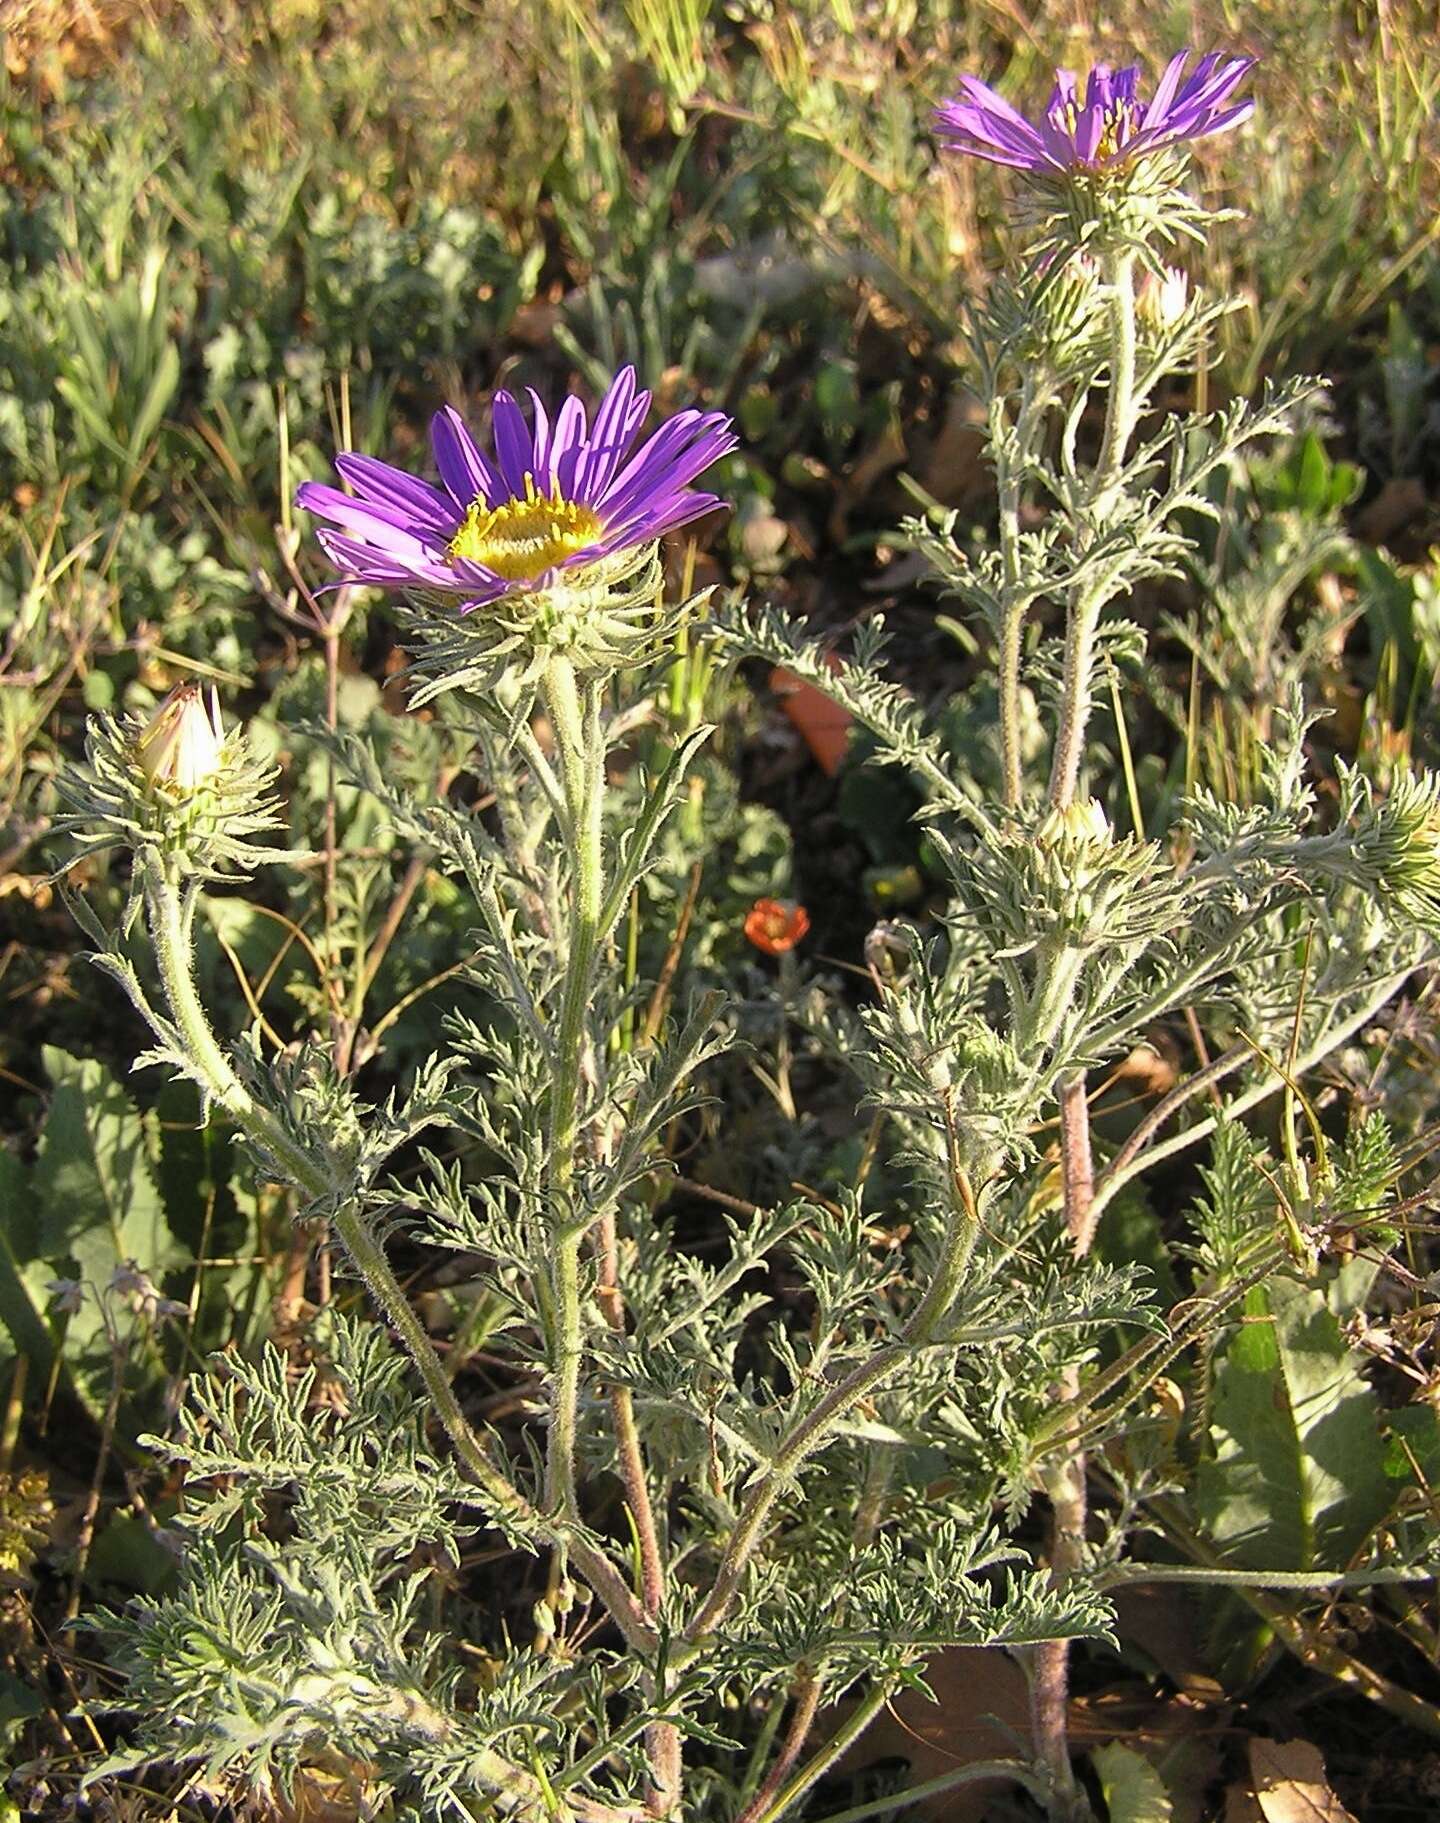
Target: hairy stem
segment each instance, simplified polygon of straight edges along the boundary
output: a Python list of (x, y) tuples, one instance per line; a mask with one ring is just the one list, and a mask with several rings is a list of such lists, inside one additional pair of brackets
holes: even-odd
[(973, 1762), (893, 1794), (826, 1816), (821, 1823), (863, 1823), (930, 1800), (973, 1783), (1004, 1779), (1020, 1784), (1037, 1797), (1043, 1797), (1043, 1792), (1027, 1767), (1019, 1761), (1002, 1759)]
[(1006, 594), (998, 636), (998, 704), (1002, 754), (1003, 799), (1008, 808), (1019, 808), (1023, 798), (1023, 760), (1021, 748), (1021, 700), (1020, 687), (1023, 629), (1030, 598), (1021, 588), (1022, 568), (1020, 514), (1027, 466), (1036, 429), (1050, 398), (1049, 387), (1027, 372), (1022, 382), (1021, 401), (1015, 418), (1013, 460), (1009, 451), (996, 461), (999, 502), (999, 538)]
[(1094, 1174), (1086, 1080), (1083, 1071), (1069, 1074), (1058, 1086), (1064, 1216), (1076, 1259), (1084, 1260), (1093, 1244), (1096, 1217), (1093, 1206)]
[[(1094, 1219), (1123, 1187), (1158, 1161), (1193, 1146), (1209, 1136), (1222, 1121), (1236, 1120), (1285, 1087), (1285, 1078), (1274, 1074), (1265, 1076), (1212, 1113), (1176, 1134), (1148, 1145), (1120, 1165), (1118, 1158), (1100, 1174), (1095, 1186), (1092, 1208)], [(1298, 1056), (1288, 1074), (1296, 1081), (1360, 1031), (1400, 989), (1418, 965), (1409, 965), (1384, 977), (1366, 997), (1360, 1008), (1330, 1027)]]
[[(641, 1599), (647, 1621), (654, 1624), (662, 1614), (666, 1598), (666, 1570), (630, 1387), (615, 1385), (608, 1391), (620, 1471), (639, 1546)], [(645, 1732), (652, 1788), (646, 1802), (650, 1815), (670, 1816), (681, 1792), (682, 1756), (680, 1733), (673, 1723), (655, 1722)], [(623, 1335), (626, 1319), (618, 1281), (618, 1249), (614, 1211), (603, 1216), (598, 1226), (598, 1300), (610, 1329)]]
[(756, 1812), (753, 1823), (772, 1823), (784, 1816), (866, 1730), (889, 1700), (895, 1688), (893, 1680), (881, 1679), (855, 1707), (835, 1733), (774, 1795), (764, 1809)]
[(795, 1682), (793, 1711), (780, 1751), (756, 1793), (736, 1818), (736, 1823), (757, 1823), (771, 1813), (770, 1806), (784, 1785), (802, 1752), (818, 1709), (822, 1686), (821, 1678), (808, 1667), (802, 1667)]
[(547, 667), (544, 687), (561, 767), (574, 872), (559, 1026), (554, 1045), (554, 1074), (550, 1092), (547, 1187), (552, 1239), (551, 1294), (554, 1312), (551, 1408), (546, 1467), (546, 1505), (571, 1518), (577, 1513), (575, 1461), (579, 1386), (583, 1346), (583, 1318), (580, 1290), (580, 1253), (585, 1225), (571, 1205), (577, 1148), (580, 1089), (585, 1062), (586, 1014), (592, 988), (603, 890), (602, 820), (604, 759), (596, 686), (587, 684), (584, 700), (571, 661), (556, 655)]
[[(581, 1088), (587, 1061), (587, 1021), (605, 907), (603, 832), (605, 753), (598, 683), (580, 684), (570, 660), (558, 654), (546, 666), (545, 694), (558, 755), (573, 869), (559, 1028), (554, 1043), (549, 1115), (547, 1185), (551, 1232), (552, 1388), (546, 1463), (546, 1506), (569, 1519), (578, 1518), (576, 1467), (579, 1392), (584, 1348), (584, 1322), (580, 1278), (581, 1249), (588, 1224), (572, 1203), (580, 1125)], [(655, 1626), (664, 1604), (664, 1571), (631, 1394), (618, 1386), (609, 1397), (622, 1475), (640, 1543), (643, 1612), (647, 1625)], [(671, 1817), (681, 1801), (683, 1775), (681, 1735), (673, 1723), (652, 1723), (645, 1736), (650, 1775), (646, 1814)], [(613, 1217), (598, 1235), (601, 1303), (611, 1326), (623, 1329)]]
[[(1049, 1778), (1049, 1816), (1057, 1823), (1088, 1816), (1088, 1806), (1076, 1783), (1070, 1756), (1068, 1725), (1070, 1641), (1053, 1639), (1034, 1648), (1030, 1681), (1032, 1725), (1037, 1755)], [(1061, 1157), (1065, 1220), (1077, 1261), (1087, 1256), (1094, 1234), (1093, 1167), (1085, 1073), (1075, 1071), (1059, 1085)], [(1044, 1473), (1043, 1477), (1052, 1512), (1050, 1565), (1052, 1585), (1061, 1590), (1083, 1561), (1088, 1495), (1085, 1452), (1071, 1445)], [(1080, 1393), (1078, 1368), (1067, 1367), (1058, 1389), (1058, 1403), (1068, 1406)]]
[[(1136, 391), (1136, 346), (1134, 254), (1122, 251), (1108, 257), (1104, 272), (1109, 291), (1110, 358), (1104, 438), (1086, 504), (1088, 519), (1099, 524), (1110, 514), (1141, 401)], [(1090, 714), (1095, 633), (1109, 594), (1103, 584), (1091, 583), (1080, 587), (1070, 605), (1064, 650), (1059, 717), (1049, 789), (1049, 803), (1062, 809), (1070, 803), (1075, 792)]]

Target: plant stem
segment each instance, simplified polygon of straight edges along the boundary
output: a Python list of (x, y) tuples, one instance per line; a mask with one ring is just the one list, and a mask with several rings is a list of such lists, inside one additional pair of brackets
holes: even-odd
[(736, 1818), (736, 1823), (757, 1823), (768, 1814), (770, 1805), (781, 1789), (803, 1750), (819, 1705), (822, 1683), (820, 1677), (807, 1666), (802, 1666), (794, 1686), (794, 1707), (780, 1752), (756, 1793)]
[[(464, 1415), (441, 1362), (359, 1207), (337, 1200), (345, 1187), (323, 1162), (300, 1146), (270, 1111), (257, 1102), (236, 1073), (213, 1034), (193, 978), (192, 931), (195, 891), (183, 889), (177, 876), (152, 852), (143, 863), (148, 926), (166, 998), (187, 1058), (203, 1082), (205, 1093), (315, 1201), (337, 1198), (332, 1219), (344, 1246), (417, 1368), (436, 1414), (470, 1477), (484, 1490), (496, 1513), (527, 1529), (544, 1525), (540, 1515), (493, 1461)], [(570, 1553), (633, 1647), (650, 1650), (656, 1639), (635, 1599), (610, 1560), (585, 1537), (567, 1537)]]
[(818, 1823), (863, 1823), (867, 1820), (886, 1816), (973, 1783), (1004, 1778), (1027, 1787), (1036, 1798), (1044, 1796), (1029, 1768), (1019, 1761), (1003, 1760), (977, 1761), (905, 1789), (818, 1820)]
[(1088, 1254), (1093, 1243), (1096, 1221), (1093, 1205), (1094, 1174), (1086, 1080), (1083, 1070), (1068, 1075), (1058, 1086), (1064, 1215), (1076, 1259), (1083, 1260)]
[[(1121, 1167), (1118, 1159), (1099, 1174), (1091, 1209), (1095, 1218), (1125, 1185), (1161, 1159), (1183, 1151), (1207, 1138), (1222, 1121), (1236, 1120), (1285, 1087), (1284, 1078), (1270, 1074), (1222, 1105), (1217, 1111), (1167, 1138), (1148, 1145)], [(1362, 1029), (1398, 991), (1419, 964), (1412, 964), (1383, 977), (1367, 996), (1359, 1009), (1325, 1031), (1297, 1058), (1290, 1076), (1296, 1081)]]
[[(635, 1413), (633, 1395), (627, 1386), (613, 1385), (609, 1394), (620, 1471), (639, 1543), (641, 1598), (646, 1620), (654, 1624), (662, 1614), (666, 1598), (666, 1571)], [(680, 1796), (683, 1769), (680, 1734), (673, 1723), (655, 1722), (646, 1730), (646, 1746), (653, 1786), (646, 1803), (650, 1815), (669, 1816)], [(614, 1210), (603, 1216), (598, 1226), (599, 1302), (610, 1328), (619, 1335), (625, 1331), (624, 1308), (618, 1281), (618, 1246)]]
[(837, 1731), (774, 1796), (764, 1809), (756, 1813), (753, 1823), (776, 1823), (824, 1774), (864, 1732), (889, 1700), (895, 1687), (892, 1681), (881, 1679), (855, 1707)]
[[(1395, 1683), (1344, 1650), (1314, 1624), (1309, 1624), (1277, 1596), (1257, 1586), (1245, 1587), (1232, 1583), (1235, 1595), (1271, 1626), (1281, 1644), (1306, 1666), (1340, 1682), (1434, 1739), (1440, 1738), (1440, 1711), (1419, 1695)], [(1147, 1513), (1157, 1521), (1159, 1530), (1209, 1571), (1222, 1570), (1222, 1561), (1215, 1549), (1192, 1532), (1174, 1503), (1161, 1497), (1147, 1503)]]
[[(998, 636), (998, 706), (1002, 753), (1003, 798), (1007, 808), (1019, 808), (1023, 798), (1020, 680), (1024, 624), (1030, 598), (1021, 588), (1022, 576), (1020, 511), (1031, 442), (1050, 395), (1048, 381), (1041, 385), (1028, 371), (1022, 379), (1021, 399), (1013, 429), (1013, 461), (1008, 451), (996, 462), (999, 504), (999, 538), (1006, 594)], [(1003, 446), (1000, 436), (992, 433), (992, 446), (999, 456)], [(1003, 413), (1003, 404), (997, 401), (996, 411)]]
[(545, 693), (561, 767), (574, 872), (559, 1028), (556, 1036), (549, 1110), (547, 1197), (552, 1239), (551, 1289), (554, 1312), (551, 1410), (546, 1463), (546, 1506), (570, 1518), (577, 1513), (575, 1462), (583, 1325), (580, 1289), (580, 1252), (585, 1226), (571, 1205), (578, 1131), (579, 1095), (585, 1059), (586, 1014), (591, 992), (603, 893), (602, 818), (604, 765), (597, 686), (588, 684), (583, 697), (570, 659), (557, 654), (546, 667)]
[[(84, 1591), (84, 1584), (100, 1506), (105, 1478), (115, 1437), (122, 1398), (128, 1350), (116, 1334), (112, 1318), (107, 1311), (106, 1326), (110, 1334), (111, 1384), (101, 1430), (100, 1445), (78, 1528), (71, 1590), (65, 1611), (65, 1620), (71, 1624), (77, 1619)], [(97, 1288), (96, 1295), (104, 1296), (103, 1288)]]
[[(1048, 1809), (1054, 1823), (1088, 1817), (1090, 1808), (1076, 1783), (1068, 1744), (1069, 1640), (1046, 1641), (1034, 1649), (1030, 1670), (1031, 1717), (1037, 1755), (1049, 1778)], [(1061, 1160), (1065, 1218), (1077, 1261), (1084, 1259), (1094, 1238), (1093, 1167), (1085, 1073), (1073, 1072), (1059, 1084)], [(1042, 1475), (1052, 1511), (1050, 1566), (1052, 1585), (1059, 1591), (1083, 1562), (1088, 1506), (1086, 1459), (1083, 1450), (1070, 1446)], [(1072, 1365), (1063, 1373), (1056, 1395), (1062, 1407), (1074, 1401), (1080, 1391), (1078, 1369)]]
[[(1104, 436), (1085, 507), (1090, 526), (1100, 524), (1110, 515), (1141, 401), (1136, 389), (1136, 347), (1134, 254), (1124, 251), (1106, 256), (1105, 277), (1109, 290), (1110, 361)], [(1059, 717), (1049, 790), (1049, 803), (1063, 810), (1071, 801), (1075, 792), (1090, 713), (1095, 632), (1109, 593), (1103, 580), (1080, 587), (1070, 605), (1065, 640)]]

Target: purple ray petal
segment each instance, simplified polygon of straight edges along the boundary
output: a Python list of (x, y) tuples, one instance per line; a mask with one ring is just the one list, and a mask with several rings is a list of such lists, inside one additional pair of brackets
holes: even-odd
[(1145, 122), (1163, 120), (1180, 84), (1180, 79), (1190, 55), (1189, 49), (1181, 51), (1171, 58), (1162, 75), (1153, 97), (1145, 109), (1144, 118)]
[[(578, 569), (608, 553), (642, 545), (722, 504), (713, 493), (692, 491), (689, 483), (737, 444), (728, 415), (689, 409), (674, 414), (637, 451), (632, 448), (650, 409), (650, 394), (638, 390), (634, 370), (626, 367), (611, 381), (592, 425), (578, 399), (565, 399), (553, 419), (532, 390), (533, 432), (518, 402), (504, 389), (495, 392), (492, 414), (494, 458), (483, 453), (456, 412), (446, 407), (432, 421), (432, 444), (444, 491), (373, 458), (346, 452), (336, 460), (341, 476), (357, 491), (352, 495), (321, 483), (305, 483), (296, 495), (299, 506), (324, 521), (316, 537), (344, 582), (393, 588), (420, 587), (459, 596), (458, 612), (469, 613), (503, 595), (554, 587), (561, 568)], [(524, 493), (527, 476), (547, 492), (558, 488), (561, 499), (590, 505), (600, 523), (592, 541), (544, 571), (513, 578), (472, 560), (452, 555), (452, 545), (473, 502), (495, 505)], [(1008, 139), (1016, 138), (1016, 128), (1002, 118), (998, 130)]]
[(335, 468), (356, 490), (359, 497), (380, 506), (394, 508), (409, 518), (417, 519), (451, 536), (461, 521), (450, 496), (423, 481), (374, 458), (352, 452), (342, 452), (334, 458)]
[(534, 442), (518, 404), (508, 391), (501, 389), (494, 394), (492, 405), (492, 432), (498, 466), (506, 488), (512, 497), (524, 498), (526, 476), (534, 471)]
[(304, 510), (357, 533), (373, 544), (391, 551), (427, 556), (445, 553), (449, 538), (438, 534), (429, 524), (417, 525), (413, 517), (393, 508), (372, 504), (320, 483), (306, 483), (296, 490), (296, 504)]
[(328, 528), (318, 528), (316, 537), (337, 567), (345, 572), (344, 580), (381, 584), (422, 584), (446, 590), (456, 586), (453, 569), (449, 565), (376, 547)]
[(447, 405), (431, 419), (432, 450), (442, 481), (463, 514), (476, 499), (490, 503), (505, 492), (497, 472), (481, 452), (458, 413)]
[(587, 452), (577, 471), (575, 481), (577, 497), (592, 502), (601, 497), (628, 446), (625, 433), (636, 388), (636, 375), (633, 366), (626, 366), (617, 373), (596, 412)]
[(533, 434), (532, 472), (538, 488), (543, 492), (548, 492), (551, 485), (551, 449), (552, 433), (547, 411), (541, 399), (533, 388), (526, 388), (532, 406)]

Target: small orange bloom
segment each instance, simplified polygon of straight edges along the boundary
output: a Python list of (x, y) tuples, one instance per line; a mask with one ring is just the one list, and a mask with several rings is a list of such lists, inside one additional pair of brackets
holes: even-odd
[(796, 902), (763, 898), (756, 901), (745, 919), (744, 932), (749, 941), (766, 954), (777, 955), (790, 951), (806, 936), (811, 925), (807, 910)]

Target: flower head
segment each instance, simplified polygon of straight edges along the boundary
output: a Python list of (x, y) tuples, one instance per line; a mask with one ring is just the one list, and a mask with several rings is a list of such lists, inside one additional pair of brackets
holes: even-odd
[(590, 422), (579, 398), (568, 396), (552, 420), (533, 389), (531, 424), (509, 391), (495, 392), (492, 419), (493, 456), (483, 452), (455, 410), (445, 407), (432, 419), (431, 440), (439, 487), (364, 455), (344, 451), (334, 462), (353, 494), (314, 482), (300, 486), (297, 505), (330, 522), (317, 536), (346, 581), (456, 596), (462, 614), (511, 594), (546, 590), (571, 571), (597, 565), (643, 546), (724, 503), (689, 484), (737, 445), (730, 420), (723, 412), (679, 411), (636, 449), (634, 444), (651, 405), (650, 393), (637, 390), (635, 370), (627, 366), (616, 375)]
[(1171, 59), (1149, 101), (1139, 96), (1139, 66), (1113, 71), (1104, 64), (1094, 66), (1083, 89), (1072, 72), (1059, 70), (1043, 119), (1030, 123), (986, 84), (971, 76), (961, 77), (959, 93), (935, 111), (936, 134), (948, 149), (1044, 177), (1075, 171), (1105, 171), (1183, 142), (1209, 136), (1241, 123), (1253, 110), (1253, 100), (1233, 102), (1232, 97), (1256, 60), (1208, 53), (1185, 75), (1190, 53), (1184, 50)]
[(140, 856), (155, 852), (180, 861), (189, 879), (233, 880), (273, 857), (272, 851), (254, 842), (255, 835), (280, 827), (272, 790), (278, 768), (253, 750), (242, 731), (226, 732), (214, 689), (189, 682), (173, 689), (147, 721), (140, 714), (92, 715), (86, 728), (85, 759), (62, 766), (54, 783), (65, 810), (54, 825), (56, 833), (71, 837), (70, 867), (86, 855), (120, 847)]
[(178, 796), (189, 796), (220, 769), (226, 740), (216, 692), (191, 682), (174, 687), (136, 738), (135, 750), (141, 769), (152, 785), (162, 785)]
[(796, 902), (764, 898), (756, 901), (745, 918), (744, 933), (748, 940), (764, 953), (774, 956), (790, 951), (805, 937), (810, 928), (809, 915), (804, 907)]

